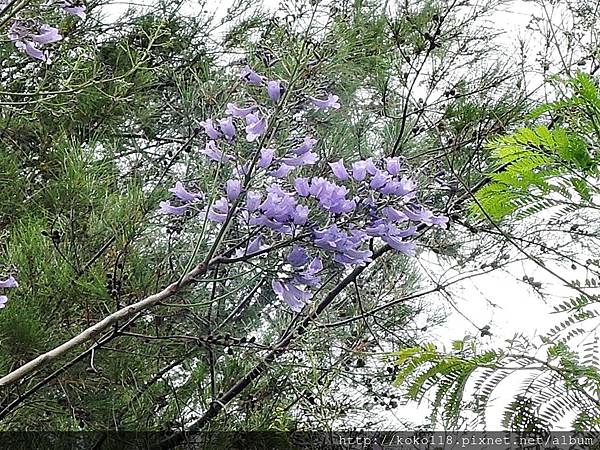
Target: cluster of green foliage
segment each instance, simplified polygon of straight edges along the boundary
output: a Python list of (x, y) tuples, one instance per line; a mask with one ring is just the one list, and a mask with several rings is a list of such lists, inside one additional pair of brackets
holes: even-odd
[(566, 213), (589, 206), (594, 195), (598, 194), (598, 188), (594, 181), (599, 173), (600, 153), (597, 148), (600, 137), (600, 99), (595, 81), (581, 71), (577, 76), (569, 80), (568, 85), (573, 91), (569, 98), (540, 106), (529, 117), (537, 120), (545, 113), (552, 113), (552, 126), (540, 125), (520, 129), (511, 134), (493, 139), (488, 145), (496, 164), (487, 176), (492, 180), (476, 193), (472, 208), (476, 215), (485, 216), (496, 221), (515, 213), (518, 219), (558, 206)]

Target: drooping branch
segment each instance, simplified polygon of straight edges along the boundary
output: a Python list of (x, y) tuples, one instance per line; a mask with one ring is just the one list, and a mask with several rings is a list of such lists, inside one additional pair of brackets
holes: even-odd
[(204, 262), (198, 265), (182, 277), (180, 281), (172, 283), (161, 291), (147, 297), (142, 300), (130, 305), (126, 306), (107, 316), (102, 320), (89, 327), (71, 339), (65, 342), (59, 346), (39, 356), (1, 378), (0, 379), (0, 387), (5, 387), (14, 383), (22, 379), (29, 374), (84, 343), (98, 337), (101, 332), (120, 321), (128, 319), (137, 313), (145, 310), (173, 296), (179, 292), (185, 287), (193, 283), (197, 277), (204, 275), (209, 267), (214, 264), (214, 260), (208, 263)]

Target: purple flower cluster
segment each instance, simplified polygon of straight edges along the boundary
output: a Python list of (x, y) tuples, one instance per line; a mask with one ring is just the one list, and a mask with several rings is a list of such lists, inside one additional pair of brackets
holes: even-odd
[[(50, 56), (48, 50), (44, 50), (43, 46), (54, 43), (63, 39), (58, 29), (47, 24), (41, 23), (34, 24), (29, 21), (16, 19), (12, 24), (8, 32), (8, 37), (10, 41), (14, 42), (15, 46), (31, 57), (45, 62), (50, 64)], [(62, 0), (57, 3), (64, 12), (84, 20), (86, 16), (86, 6), (75, 4), (68, 0)]]
[[(9, 278), (3, 281), (0, 280), (0, 290), (5, 290), (9, 289), (16, 288), (18, 287), (18, 283), (13, 276), (10, 276)], [(8, 297), (5, 295), (0, 295), (0, 309), (4, 308), (5, 307), (7, 302), (8, 302)]]
[[(309, 135), (274, 149), (260, 145), (255, 149), (232, 152), (236, 157), (224, 153), (216, 146), (220, 141), (227, 145), (252, 146), (265, 132), (268, 120), (274, 119), (257, 104), (240, 106), (229, 102), (226, 111), (229, 117), (216, 121), (216, 126), (210, 118), (200, 123), (209, 139), (202, 153), (221, 164), (232, 165), (233, 177), (224, 183), (222, 193), (207, 211), (208, 220), (220, 224), (233, 220), (240, 230), (246, 229), (253, 238), (247, 242), (245, 249), (238, 249), (237, 255), (252, 255), (266, 248), (264, 242), (280, 241), (283, 235), (298, 242), (287, 255), (281, 255), (281, 273), (272, 283), (273, 292), (294, 311), (300, 311), (321, 285), (322, 258), (326, 257), (345, 268), (370, 264), (372, 239), (380, 239), (398, 252), (411, 256), (416, 254), (416, 245), (411, 239), (420, 224), (444, 226), (449, 219), (435, 215), (416, 200), (417, 184), (406, 176), (406, 168), (399, 158), (363, 159), (346, 164), (343, 159), (328, 163), (327, 175), (306, 176), (306, 169), (320, 161), (315, 149), (318, 141)], [(280, 81), (270, 81), (246, 66), (239, 76), (250, 86), (266, 86), (269, 99), (274, 104), (280, 103), (282, 90)], [(173, 207), (167, 202), (161, 202), (161, 211), (176, 215), (184, 213), (189, 203), (198, 200), (197, 194), (188, 193), (179, 182), (171, 191), (185, 204)], [(309, 97), (316, 109), (340, 108), (339, 97), (328, 93), (326, 100)], [(245, 122), (246, 140), (236, 143), (236, 122)], [(241, 155), (250, 155), (245, 160)]]

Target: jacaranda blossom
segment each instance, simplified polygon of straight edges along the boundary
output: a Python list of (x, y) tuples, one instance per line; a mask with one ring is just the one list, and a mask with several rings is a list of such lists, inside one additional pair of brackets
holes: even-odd
[(9, 278), (3, 281), (0, 281), (0, 288), (9, 289), (18, 287), (18, 283), (14, 277), (10, 276)]
[(233, 140), (235, 136), (236, 132), (232, 117), (230, 117), (219, 120), (219, 127), (221, 131), (228, 141), (229, 140)]
[(246, 130), (247, 135), (246, 138), (248, 142), (253, 142), (265, 132), (266, 128), (266, 120), (260, 117), (259, 113), (253, 113), (246, 116), (247, 125)]
[(387, 158), (385, 159), (386, 163), (386, 168), (387, 172), (394, 176), (398, 175), (400, 173), (401, 167), (400, 161), (398, 157), (390, 157), (392, 158)]
[(350, 212), (356, 207), (356, 203), (353, 199), (349, 201), (346, 197), (348, 190), (345, 186), (340, 186), (321, 177), (314, 177), (311, 181), (310, 192), (311, 196), (315, 197), (319, 202), (319, 206), (335, 214), (341, 214)]
[(179, 206), (172, 206), (169, 201), (161, 201), (159, 204), (159, 210), (164, 213), (166, 214), (177, 215), (184, 215), (187, 210), (187, 205)]
[(390, 180), (391, 182), (391, 177), (387, 172), (383, 171), (378, 171), (373, 177), (371, 180), (370, 185), (371, 188), (377, 190), (381, 188), (386, 185)]
[(267, 85), (267, 89), (269, 97), (273, 103), (278, 103), (279, 100), (281, 96), (281, 84), (279, 81), (275, 81), (271, 80), (273, 81), (269, 81)]
[(355, 232), (349, 234), (338, 228), (335, 224), (323, 230), (314, 230), (314, 242), (317, 247), (327, 251), (334, 252), (334, 260), (342, 264), (349, 265), (365, 265), (371, 261), (372, 252), (369, 250), (359, 250), (358, 248), (364, 239), (365, 233)]
[(187, 191), (181, 182), (177, 181), (174, 187), (169, 189), (169, 192), (171, 192), (179, 199), (185, 202), (192, 202), (197, 201), (203, 199), (204, 195), (201, 193), (194, 193)]
[(305, 225), (307, 222), (310, 211), (310, 210), (307, 206), (303, 205), (297, 205), (292, 216), (292, 220), (295, 225)]
[(230, 202), (232, 202), (236, 200), (239, 196), (242, 188), (241, 181), (236, 179), (231, 179), (226, 182), (226, 188), (227, 196)]
[(293, 266), (298, 267), (302, 266), (308, 262), (309, 256), (305, 248), (301, 246), (294, 245), (292, 250), (290, 254), (289, 254), (287, 258), (287, 262)]
[(427, 225), (437, 225), (441, 226), (446, 224), (448, 222), (448, 218), (443, 216), (435, 216), (432, 212), (421, 206), (411, 205), (407, 205), (404, 209), (404, 214), (410, 219), (415, 221), (419, 221)]
[(213, 141), (208, 141), (206, 144), (204, 149), (200, 151), (202, 153), (207, 156), (211, 159), (218, 162), (228, 162), (232, 158), (222, 152), (216, 147), (216, 143)]
[(254, 71), (247, 65), (240, 70), (240, 78), (247, 82), (248, 84), (255, 85), (261, 85), (263, 82), (263, 78), (259, 74)]
[(226, 219), (229, 212), (229, 204), (227, 198), (221, 198), (215, 202), (210, 209), (207, 216), (209, 220), (219, 223), (223, 223)]
[(416, 184), (414, 181), (404, 178), (400, 180), (392, 180), (388, 181), (385, 185), (377, 189), (383, 194), (390, 195), (395, 195), (399, 197), (402, 197), (406, 200), (408, 200), (415, 197), (416, 193)]
[(382, 209), (382, 215), (389, 220), (397, 222), (401, 222), (408, 221), (409, 219), (407, 215), (391, 206), (387, 206)]
[(294, 179), (294, 186), (296, 191), (300, 196), (304, 197), (308, 197), (310, 194), (310, 189), (309, 182), (307, 178), (301, 178), (299, 177)]
[(232, 103), (228, 103), (226, 113), (234, 117), (243, 118), (252, 113), (256, 110), (256, 107), (254, 106), (243, 107), (239, 107)]
[(247, 211), (252, 212), (258, 210), (262, 202), (262, 193), (255, 191), (249, 191), (246, 195), (246, 200), (245, 207)]
[[(239, 240), (234, 253), (240, 257), (257, 257), (261, 254), (278, 255), (280, 267), (271, 285), (274, 293), (294, 311), (300, 312), (321, 285), (323, 261), (349, 268), (369, 264), (372, 260), (372, 242), (381, 240), (397, 252), (412, 256), (416, 253), (415, 237), (420, 225), (446, 225), (448, 218), (436, 215), (417, 201), (417, 184), (408, 177), (404, 160), (400, 157), (346, 161), (340, 159), (314, 171), (306, 167), (317, 162), (320, 156), (314, 149), (318, 140), (306, 134), (311, 128), (300, 125), (288, 134), (273, 122), (273, 132), (266, 140), (267, 117), (278, 120), (272, 103), (283, 103), (282, 87), (279, 81), (269, 81), (246, 66), (240, 74), (247, 84), (265, 86), (271, 103), (271, 111), (264, 111), (270, 104), (251, 105), (240, 107), (233, 103), (227, 105), (227, 116), (214, 126), (210, 119), (201, 123), (210, 138), (202, 152), (214, 161), (234, 162), (223, 169), (229, 178), (224, 184), (224, 193), (204, 212), (210, 221), (222, 224), (229, 218), (240, 234), (231, 237)], [(171, 191), (183, 205), (175, 206), (162, 202), (160, 208), (171, 214), (183, 213), (201, 195), (187, 191), (179, 181)], [(329, 93), (326, 99), (310, 98), (316, 109), (340, 108), (339, 98)], [(259, 145), (248, 145), (238, 141), (234, 147), (231, 141), (245, 124), (246, 140), (253, 143), (263, 136)], [(217, 146), (217, 138), (221, 148), (235, 148), (236, 157), (225, 155)], [(304, 114), (293, 109), (294, 120), (301, 121)], [(288, 239), (294, 242), (292, 250), (282, 250)], [(263, 144), (274, 147), (263, 149)], [(224, 142), (223, 135), (230, 143)]]
[(266, 168), (270, 166), (274, 158), (276, 153), (274, 149), (264, 148), (266, 149), (261, 149), (261, 154), (260, 158), (258, 162), (258, 166), (262, 168)]
[[(17, 288), (19, 285), (15, 278), (11, 275), (9, 278), (3, 281), (0, 280), (0, 289), (10, 289)], [(8, 302), (8, 297), (5, 295), (0, 295), (0, 309), (4, 308), (5, 307), (7, 302)]]
[(318, 141), (317, 140), (307, 136), (308, 137), (305, 137), (302, 144), (298, 147), (293, 149), (292, 152), (296, 154), (297, 155), (301, 155), (312, 150)]
[(310, 97), (312, 104), (318, 109), (326, 109), (330, 108), (339, 109), (340, 107), (339, 98), (337, 95), (329, 94), (328, 95), (327, 99), (322, 100), (314, 97)]
[(213, 140), (217, 140), (220, 136), (220, 134), (214, 127), (212, 119), (209, 118), (204, 121), (202, 121), (198, 124), (204, 128), (206, 134)]
[(343, 159), (340, 159), (340, 160), (334, 163), (329, 163), (330, 168), (331, 166), (332, 171), (337, 178), (342, 181), (347, 181), (350, 177), (344, 165), (344, 163)]
[(293, 312), (299, 312), (304, 308), (305, 304), (309, 302), (312, 297), (312, 293), (309, 291), (305, 291), (290, 282), (284, 282), (277, 280), (272, 280), (272, 288), (279, 298), (285, 302)]
[(295, 168), (294, 166), (289, 166), (285, 164), (281, 164), (278, 169), (269, 173), (273, 176), (279, 178), (284, 178), (288, 176)]
[(286, 165), (296, 167), (315, 164), (319, 160), (318, 156), (314, 153), (309, 151), (302, 154), (298, 156), (282, 158), (281, 162)]
[(403, 230), (398, 229), (394, 224), (382, 220), (378, 220), (369, 227), (365, 229), (365, 233), (374, 237), (381, 237), (383, 241), (396, 250), (401, 252), (409, 256), (414, 256), (416, 251), (416, 246), (414, 242), (402, 240), (405, 238), (414, 235), (418, 229), (414, 226), (411, 226)]
[(8, 33), (8, 37), (15, 45), (18, 48), (25, 51), (29, 56), (42, 61), (49, 62), (48, 53), (40, 50), (40, 46), (57, 42), (63, 39), (57, 28), (51, 26), (46, 24), (41, 25), (37, 34), (31, 31), (29, 27), (24, 22), (17, 20), (12, 25)]
[(320, 276), (316, 275), (324, 268), (322, 262), (320, 258), (316, 257), (311, 262), (306, 269), (295, 276), (294, 280), (297, 284), (301, 284), (312, 287), (319, 287), (321, 283)]
[(376, 175), (379, 171), (372, 161), (372, 158), (369, 158), (365, 160), (360, 160), (352, 163), (352, 178), (357, 181), (363, 181), (366, 177), (367, 173), (371, 175)]

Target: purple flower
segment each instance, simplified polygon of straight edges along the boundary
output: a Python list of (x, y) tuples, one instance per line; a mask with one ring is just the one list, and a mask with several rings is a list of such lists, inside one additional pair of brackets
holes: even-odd
[(219, 127), (224, 135), (225, 135), (226, 139), (230, 141), (234, 139), (236, 132), (235, 128), (233, 124), (233, 120), (232, 117), (230, 117), (219, 120)]
[(294, 186), (299, 195), (303, 197), (308, 197), (310, 194), (310, 190), (309, 183), (307, 178), (299, 178), (301, 177), (294, 179)]
[(390, 175), (386, 172), (382, 171), (379, 171), (372, 179), (370, 183), (370, 187), (377, 190), (383, 187), (387, 182), (391, 180), (391, 179)]
[(339, 98), (337, 95), (328, 94), (327, 99), (323, 100), (314, 97), (310, 97), (312, 104), (318, 109), (326, 109), (330, 108), (339, 109), (341, 104), (338, 102)]
[(318, 247), (327, 251), (334, 252), (334, 260), (345, 265), (365, 265), (371, 261), (372, 252), (368, 250), (359, 250), (357, 247), (361, 244), (364, 237), (364, 233), (358, 233), (350, 234), (338, 229), (335, 224), (326, 229), (314, 231), (314, 244)]
[(207, 216), (209, 220), (219, 223), (224, 223), (227, 217), (229, 210), (229, 204), (227, 198), (221, 198), (215, 202), (210, 209)]
[(302, 224), (297, 221), (307, 220), (304, 216), (308, 216), (308, 211), (302, 209), (298, 210), (296, 200), (292, 194), (284, 191), (277, 185), (273, 184), (267, 188), (267, 196), (264, 202), (260, 206), (261, 215), (251, 218), (250, 223), (252, 225), (264, 226), (283, 233), (288, 233), (292, 230), (291, 223)]
[(283, 158), (282, 163), (288, 166), (299, 167), (297, 166), (311, 165), (316, 163), (319, 159), (317, 155), (310, 151), (298, 156), (292, 157)]
[(10, 276), (9, 278), (3, 281), (0, 281), (0, 288), (4, 288), (7, 289), (12, 288), (16, 288), (19, 286), (17, 281), (16, 280), (13, 276)]
[(58, 2), (58, 3), (65, 12), (71, 15), (78, 17), (82, 20), (85, 20), (86, 16), (86, 7), (83, 5), (79, 5), (69, 0), (62, 0)]
[(294, 245), (292, 250), (287, 257), (286, 261), (293, 266), (300, 267), (306, 264), (309, 260), (309, 256), (305, 248), (301, 246)]
[(220, 161), (224, 162), (228, 162), (231, 158), (223, 153), (217, 149), (215, 141), (208, 141), (205, 146), (204, 150), (199, 151), (211, 159), (218, 162)]
[(8, 301), (8, 297), (4, 295), (0, 295), (0, 309), (1, 309), (5, 308), (6, 304)]
[(295, 168), (296, 167), (285, 165), (287, 164), (281, 164), (279, 168), (276, 170), (271, 172), (270, 175), (271, 175), (278, 178), (283, 178), (288, 176)]
[(372, 157), (365, 160), (361, 160), (357, 161), (352, 164), (352, 174), (353, 178), (357, 181), (361, 181), (365, 179), (367, 173), (373, 176), (378, 175), (379, 171), (372, 161)]
[(342, 253), (335, 253), (334, 260), (339, 263), (345, 265), (365, 265), (371, 262), (372, 251), (368, 250), (358, 250), (350, 248), (346, 250)]
[(382, 220), (378, 220), (369, 227), (365, 229), (365, 233), (370, 236), (379, 237), (394, 249), (403, 253), (409, 256), (414, 256), (416, 252), (416, 246), (414, 242), (409, 241), (405, 241), (402, 239), (411, 236), (415, 234), (417, 230), (416, 226), (411, 226), (403, 230), (398, 229), (394, 224)]
[(240, 180), (235, 179), (231, 179), (226, 182), (226, 188), (227, 196), (230, 202), (232, 202), (236, 200), (239, 196), (242, 188)]
[(302, 284), (313, 287), (318, 287), (321, 283), (321, 278), (317, 275), (323, 268), (322, 262), (320, 258), (316, 257), (311, 262), (306, 270), (302, 272), (294, 277), (294, 281), (298, 284)]
[(383, 216), (390, 220), (398, 222), (403, 222), (408, 220), (408, 217), (403, 213), (390, 206), (382, 208), (382, 212)]
[(214, 127), (212, 119), (209, 118), (204, 121), (202, 121), (198, 124), (204, 128), (206, 134), (213, 140), (215, 140), (219, 138), (220, 134)]
[(159, 204), (159, 211), (166, 214), (177, 215), (184, 215), (187, 209), (187, 205), (179, 206), (172, 206), (169, 201), (161, 201)]
[(258, 236), (249, 241), (246, 251), (246, 254), (249, 255), (256, 253), (262, 249), (263, 248), (262, 241), (262, 237), (263, 236), (259, 235)]
[(261, 85), (263, 81), (263, 77), (262, 77), (257, 73), (251, 69), (248, 65), (247, 65), (240, 70), (240, 78), (247, 82), (248, 84), (255, 85)]
[(194, 193), (187, 191), (181, 182), (177, 181), (174, 187), (169, 189), (169, 192), (171, 192), (178, 198), (183, 201), (188, 202), (192, 202), (203, 199), (203, 193)]
[(416, 196), (416, 184), (414, 181), (403, 178), (399, 181), (393, 180), (389, 181), (386, 185), (380, 188), (378, 191), (386, 195), (391, 194), (398, 196), (403, 197), (408, 200)]
[(301, 155), (312, 150), (318, 141), (317, 140), (310, 137), (305, 137), (302, 144), (298, 147), (291, 151), (297, 155)]
[(255, 106), (241, 107), (239, 107), (232, 103), (228, 103), (226, 113), (235, 117), (242, 118), (246, 117), (247, 116), (252, 113), (256, 108)]
[(263, 226), (271, 229), (277, 232), (285, 234), (290, 234), (292, 231), (292, 227), (289, 225), (270, 218), (263, 214), (256, 217), (252, 217), (249, 222), (250, 225), (257, 226)]
[(431, 224), (440, 226), (440, 227), (448, 223), (449, 222), (449, 218), (445, 216), (433, 216), (429, 219), (431, 223)]
[(411, 226), (404, 230), (400, 230), (393, 224), (384, 220), (377, 220), (364, 230), (365, 234), (369, 236), (375, 237), (394, 236), (398, 238), (402, 238), (406, 237), (411, 236), (416, 233), (417, 228), (415, 226)]
[(314, 177), (311, 181), (310, 194), (318, 200), (320, 207), (335, 214), (340, 214), (352, 211), (356, 206), (356, 201), (345, 199), (348, 192), (346, 187), (336, 185), (336, 184), (320, 177)]
[(272, 102), (276, 104), (279, 100), (281, 96), (281, 85), (279, 81), (269, 81), (267, 85), (267, 87), (268, 95)]
[(40, 26), (39, 34), (28, 36), (31, 40), (39, 44), (49, 44), (57, 42), (63, 39), (60, 34), (58, 29), (46, 24)]
[(59, 34), (58, 29), (46, 24), (41, 25), (39, 29), (39, 34), (35, 34), (22, 22), (17, 20), (12, 25), (8, 33), (8, 37), (20, 50), (24, 50), (30, 57), (49, 63), (50, 61), (47, 53), (38, 48), (39, 45), (50, 44), (61, 40), (62, 36)]
[(246, 116), (247, 125), (246, 130), (247, 135), (246, 138), (248, 142), (253, 142), (265, 132), (266, 128), (266, 122), (264, 118), (260, 118), (260, 115), (257, 113), (253, 113)]
[(258, 166), (262, 168), (266, 168), (271, 165), (272, 162), (275, 155), (275, 151), (274, 149), (270, 149), (264, 148), (266, 149), (261, 149), (261, 156), (258, 162)]
[(378, 175), (379, 171), (372, 161), (372, 158), (369, 158), (365, 160), (360, 160), (352, 163), (352, 178), (357, 181), (362, 181), (365, 179), (367, 172), (371, 175)]
[(308, 216), (310, 211), (308, 207), (303, 205), (297, 205), (292, 215), (292, 219), (294, 224), (297, 225), (305, 225), (308, 219)]
[(291, 283), (282, 282), (278, 280), (272, 280), (272, 288), (279, 298), (283, 301), (295, 312), (300, 312), (306, 303), (309, 302), (312, 297), (312, 293), (309, 291), (303, 291), (298, 287)]
[(396, 250), (401, 252), (408, 256), (415, 256), (416, 252), (416, 244), (411, 241), (408, 242), (402, 241), (397, 238), (393, 236), (385, 236), (381, 238), (389, 245)]
[(443, 216), (435, 216), (432, 212), (425, 208), (421, 206), (415, 206), (407, 205), (404, 209), (404, 213), (410, 220), (417, 221), (421, 222), (427, 225), (438, 225), (440, 226), (445, 224), (448, 222), (448, 218)]
[(328, 163), (331, 168), (333, 173), (336, 177), (342, 181), (347, 181), (350, 177), (345, 167), (343, 159), (340, 159), (340, 160), (334, 163)]
[(391, 175), (395, 176), (399, 174), (401, 169), (400, 161), (398, 157), (394, 157), (392, 158), (387, 158), (385, 159), (386, 163), (386, 169)]
[(257, 210), (258, 210), (262, 201), (262, 195), (260, 192), (254, 191), (249, 191), (246, 196), (246, 208), (249, 212), (253, 212)]

